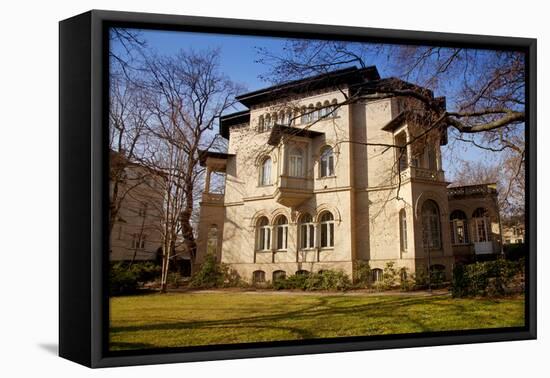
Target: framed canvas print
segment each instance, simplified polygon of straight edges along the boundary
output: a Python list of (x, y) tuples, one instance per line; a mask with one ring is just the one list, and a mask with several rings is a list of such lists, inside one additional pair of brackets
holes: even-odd
[(60, 356), (88, 366), (98, 367), (529, 339), (536, 338), (536, 207), (535, 178), (536, 41), (531, 39), (101, 11), (92, 11), (60, 22)]

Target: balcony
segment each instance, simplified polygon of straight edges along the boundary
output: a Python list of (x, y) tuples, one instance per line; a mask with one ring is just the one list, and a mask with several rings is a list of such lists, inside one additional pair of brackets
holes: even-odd
[(444, 171), (440, 170), (432, 170), (428, 169), (409, 166), (400, 173), (401, 178), (401, 182), (405, 182), (405, 181), (413, 179), (418, 180), (436, 182), (445, 182)]
[(275, 193), (275, 200), (284, 206), (291, 207), (297, 206), (313, 196), (313, 178), (297, 177), (293, 177), (281, 175), (279, 179), (279, 184)]
[(476, 185), (472, 185), (453, 187), (448, 188), (447, 191), (449, 199), (455, 199), (467, 197), (487, 197), (496, 196), (497, 194), (496, 184), (480, 184)]

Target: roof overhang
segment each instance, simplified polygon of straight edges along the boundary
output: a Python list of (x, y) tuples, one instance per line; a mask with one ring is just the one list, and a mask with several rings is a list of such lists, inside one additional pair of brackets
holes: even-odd
[(268, 140), (268, 144), (273, 146), (277, 146), (280, 142), (283, 136), (313, 138), (324, 135), (324, 133), (307, 129), (287, 126), (275, 124), (272, 129)]

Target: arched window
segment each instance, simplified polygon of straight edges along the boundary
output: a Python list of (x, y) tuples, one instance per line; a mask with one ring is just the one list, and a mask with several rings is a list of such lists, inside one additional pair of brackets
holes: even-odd
[(291, 126), (293, 123), (293, 115), (292, 110), (288, 110), (285, 114), (285, 120), (284, 124), (288, 126)]
[(334, 216), (328, 211), (326, 211), (321, 214), (320, 218), (321, 236), (321, 247), (324, 248), (330, 247), (334, 247)]
[(288, 222), (287, 218), (283, 215), (282, 215), (277, 218), (275, 231), (276, 233), (276, 250), (287, 250), (288, 228)]
[(441, 249), (441, 241), (440, 222), (439, 209), (436, 203), (432, 200), (426, 200), (423, 205), (421, 212), (422, 216), (423, 240), (424, 248), (437, 249)]
[(281, 125), (283, 125), (285, 122), (285, 114), (283, 110), (281, 110), (278, 115), (278, 119), (277, 123)]
[(302, 275), (306, 276), (309, 275), (309, 271), (305, 270), (299, 270), (297, 271), (296, 271), (295, 275), (299, 276)]
[(261, 270), (257, 270), (253, 272), (253, 283), (261, 283), (265, 282), (265, 272)]
[(313, 105), (314, 104), (310, 104), (307, 109), (307, 122), (311, 122), (314, 121), (315, 109)]
[(218, 239), (218, 229), (217, 225), (214, 224), (209, 227), (208, 233), (207, 244), (207, 253), (216, 255), (215, 254), (217, 253)]
[(326, 146), (321, 150), (320, 165), (320, 177), (328, 177), (334, 175), (334, 157), (333, 150), (330, 146)]
[(490, 220), (488, 210), (484, 208), (478, 208), (473, 212), (472, 219), (474, 230), (474, 242), (487, 242), (491, 240)]
[(303, 124), (307, 123), (307, 111), (305, 106), (302, 106), (300, 110), (300, 123)]
[(266, 251), (271, 249), (271, 228), (268, 221), (267, 217), (262, 217), (258, 219), (257, 224), (256, 238), (257, 250)]
[(469, 240), (466, 214), (460, 210), (455, 210), (451, 212), (450, 219), (451, 239), (452, 245), (459, 245), (468, 244)]
[(297, 147), (293, 147), (290, 151), (289, 156), (289, 176), (294, 177), (303, 177), (304, 173), (304, 161), (303, 150)]
[(383, 277), (383, 270), (378, 268), (374, 268), (376, 269), (372, 269), (371, 273), (372, 277), (372, 282), (375, 283), (382, 281)]
[(261, 186), (269, 185), (272, 183), (271, 180), (271, 176), (272, 161), (270, 157), (266, 157), (263, 161), (261, 166), (260, 169), (260, 173), (259, 182)]
[(332, 103), (331, 109), (330, 109), (332, 113), (330, 115), (333, 117), (337, 117), (338, 115), (338, 109), (337, 100), (335, 99), (333, 99), (331, 105)]
[(401, 209), (399, 213), (399, 217), (400, 237), (400, 247), (402, 252), (406, 252), (407, 250), (407, 224), (406, 213), (405, 209)]
[(322, 106), (320, 102), (318, 102), (315, 106), (315, 111), (313, 115), (314, 116), (314, 120), (317, 120), (322, 118)]
[(286, 277), (286, 272), (282, 270), (277, 270), (273, 272), (272, 277), (272, 282), (273, 282), (280, 280), (284, 280)]
[(258, 131), (261, 132), (265, 131), (265, 124), (264, 117), (262, 114), (259, 118), (258, 123)]
[(301, 249), (309, 249), (314, 248), (315, 242), (315, 228), (312, 216), (308, 214), (304, 214), (300, 219), (300, 245)]
[(330, 103), (327, 99), (323, 104), (323, 108), (321, 110), (322, 116), (325, 117), (328, 115), (329, 115), (330, 109)]

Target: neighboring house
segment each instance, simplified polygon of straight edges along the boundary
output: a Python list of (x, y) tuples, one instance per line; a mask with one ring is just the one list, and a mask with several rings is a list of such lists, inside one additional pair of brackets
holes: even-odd
[[(496, 192), (490, 185), (479, 185), (482, 195), (471, 187), (448, 189), (442, 165), (440, 146), (446, 144), (446, 132), (407, 144), (424, 133), (425, 125), (420, 102), (411, 96), (387, 96), (388, 90), (401, 89), (418, 92), (433, 98), (432, 92), (397, 79), (381, 79), (375, 66), (361, 69), (350, 68), (241, 95), (236, 98), (249, 109), (221, 117), (220, 134), (229, 141), (228, 153), (202, 152), (200, 161), (207, 170), (206, 188), (202, 198), (198, 238), (198, 264), (207, 253), (212, 253), (249, 281), (267, 281), (282, 276), (330, 269), (341, 270), (351, 276), (357, 261), (367, 261), (373, 270), (373, 279), (379, 279), (387, 262), (394, 262), (397, 268), (406, 267), (410, 273), (429, 267), (445, 271), (449, 277), (456, 255), (499, 252), (494, 242), (498, 239), (498, 213), (494, 199)], [(225, 172), (225, 193), (210, 193), (209, 185), (211, 172)], [(373, 99), (346, 103), (346, 98), (363, 94)], [(444, 109), (445, 99), (434, 99)], [(400, 150), (386, 145), (404, 145)]]
[[(160, 210), (163, 204), (163, 198), (159, 183), (159, 177), (153, 174), (146, 168), (137, 164), (129, 162), (116, 153), (111, 153), (111, 170), (120, 169), (123, 173), (118, 181), (117, 196), (115, 203), (120, 206), (112, 228), (110, 242), (110, 261), (125, 261), (156, 260), (158, 251), (161, 245), (160, 220)], [(111, 202), (113, 194), (113, 181), (111, 178), (110, 187)]]
[(525, 239), (525, 225), (523, 219), (517, 217), (512, 219), (508, 219), (507, 221), (503, 222), (503, 242), (505, 245), (512, 244), (523, 244)]

